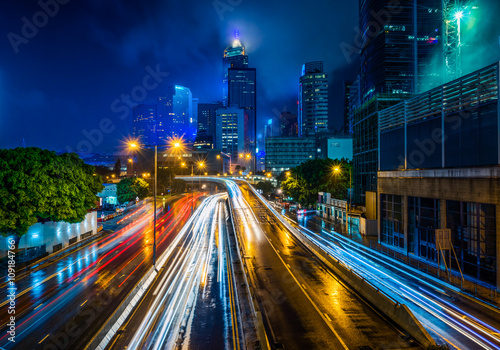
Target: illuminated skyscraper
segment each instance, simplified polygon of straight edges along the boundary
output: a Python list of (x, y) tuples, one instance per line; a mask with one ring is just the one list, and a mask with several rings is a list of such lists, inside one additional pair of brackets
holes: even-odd
[(233, 43), (224, 52), (223, 64), (224, 72), (224, 92), (223, 90), (224, 105), (228, 107), (235, 107), (243, 109), (244, 115), (244, 142), (245, 152), (252, 154), (252, 162), (251, 171), (255, 171), (256, 132), (256, 108), (257, 104), (256, 99), (256, 68), (248, 68), (248, 56), (245, 55), (245, 49), (239, 40), (239, 36), (237, 32)]
[(147, 105), (141, 104), (133, 107), (132, 116), (132, 133), (135, 139), (139, 139), (141, 144), (151, 146), (156, 145), (157, 139), (157, 135), (156, 128), (157, 118), (156, 105)]
[(177, 85), (176, 85), (169, 88), (169, 96), (172, 96), (172, 107), (173, 115), (171, 127), (170, 136), (185, 137), (189, 141), (194, 141), (194, 136), (189, 134), (189, 127), (190, 121), (193, 115), (192, 102), (192, 94), (189, 88)]
[(241, 43), (239, 39), (239, 33), (237, 30), (235, 33), (235, 37), (231, 45), (227, 47), (224, 51), (223, 64), (223, 102), (225, 106), (228, 106), (228, 68), (248, 68), (248, 57), (245, 53), (245, 47)]
[(323, 71), (323, 61), (316, 61), (314, 62), (309, 62), (303, 65), (299, 88), (299, 108), (298, 112), (299, 134), (300, 137), (307, 136), (312, 136), (319, 132), (324, 132), (328, 131), (328, 85), (327, 76)]
[(235, 107), (226, 108), (222, 107), (216, 111), (216, 123), (215, 144), (215, 148), (223, 150), (221, 151), (230, 155), (235, 164), (238, 160), (239, 154), (245, 152), (244, 139), (244, 112), (242, 109)]

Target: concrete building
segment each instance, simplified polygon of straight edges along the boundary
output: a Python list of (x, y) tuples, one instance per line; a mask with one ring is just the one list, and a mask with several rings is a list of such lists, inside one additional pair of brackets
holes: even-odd
[(499, 62), (477, 71), (398, 104), (379, 113), (378, 210), (379, 241), (392, 249), (437, 263), (440, 255), (436, 246), (436, 229), (450, 229), (452, 246), (456, 256), (449, 251), (443, 252), (446, 262), (450, 257), (452, 270), (459, 271), (458, 266), (467, 278), (495, 287), (500, 290), (500, 121), (499, 99), (500, 85)]

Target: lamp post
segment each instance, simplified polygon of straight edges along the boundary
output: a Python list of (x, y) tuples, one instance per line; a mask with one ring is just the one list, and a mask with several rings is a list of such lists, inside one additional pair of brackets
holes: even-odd
[[(350, 176), (349, 184), (349, 188), (348, 205), (346, 209), (346, 227), (347, 233), (351, 234), (349, 231), (349, 222), (348, 224), (349, 216), (349, 212), (351, 204), (352, 184), (352, 170), (353, 169), (349, 168), (349, 178)], [(340, 167), (341, 166), (335, 166), (333, 169), (334, 173), (336, 174), (340, 174), (342, 171)]]
[[(154, 173), (154, 188), (153, 193), (154, 197), (153, 210), (153, 216), (154, 220), (153, 227), (153, 265), (156, 270), (156, 208), (157, 186), (157, 145), (155, 145)], [(129, 147), (133, 149), (134, 149), (138, 148), (138, 144), (134, 142), (130, 143), (129, 142)]]

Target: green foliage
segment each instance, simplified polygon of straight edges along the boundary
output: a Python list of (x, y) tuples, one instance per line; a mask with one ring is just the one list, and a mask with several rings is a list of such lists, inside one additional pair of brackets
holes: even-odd
[(184, 193), (186, 188), (186, 183), (184, 180), (180, 179), (174, 179), (172, 185), (172, 193)]
[[(301, 164), (298, 167), (291, 169), (290, 174), (284, 182), (282, 182), (282, 187), (287, 194), (302, 205), (308, 207), (315, 205), (318, 198), (318, 192), (327, 192), (331, 193), (333, 198), (343, 199), (347, 199), (347, 190), (349, 187), (350, 176), (349, 174), (352, 169), (352, 165), (344, 159), (340, 160), (324, 159), (314, 159)], [(338, 166), (340, 171), (335, 173), (333, 169)]]
[(83, 220), (88, 210), (94, 207), (97, 200), (96, 194), (103, 189), (101, 177), (94, 174), (94, 167), (86, 164), (74, 153), (68, 153), (57, 156), (54, 152), (37, 148), (0, 149), (0, 231), (3, 236), (14, 234), (19, 237), (25, 234), (30, 226), (40, 221), (63, 221), (71, 223), (76, 223)]
[[(158, 194), (162, 193), (167, 194), (169, 187), (170, 189), (171, 183), (173, 187), (173, 184), (175, 176), (174, 169), (169, 167), (170, 168), (158, 168), (157, 171), (157, 186)], [(149, 173), (152, 174), (152, 178), (153, 178), (154, 170), (154, 166)], [(154, 182), (153, 181), (153, 185), (152, 188), (154, 186)]]
[(118, 201), (121, 203), (132, 201), (135, 201), (137, 196), (141, 199), (145, 198), (148, 194), (149, 184), (144, 180), (140, 178), (134, 178), (125, 178), (120, 181), (117, 185), (117, 193)]
[(267, 197), (274, 189), (274, 187), (270, 181), (261, 181), (254, 185), (254, 186), (256, 189), (261, 190), (263, 194)]

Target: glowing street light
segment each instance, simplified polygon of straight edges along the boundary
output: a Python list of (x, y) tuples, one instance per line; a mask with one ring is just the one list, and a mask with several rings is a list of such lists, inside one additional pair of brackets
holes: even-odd
[(458, 11), (454, 14), (454, 18), (457, 20), (458, 20), (462, 19), (464, 15), (463, 11), (460, 10)]

